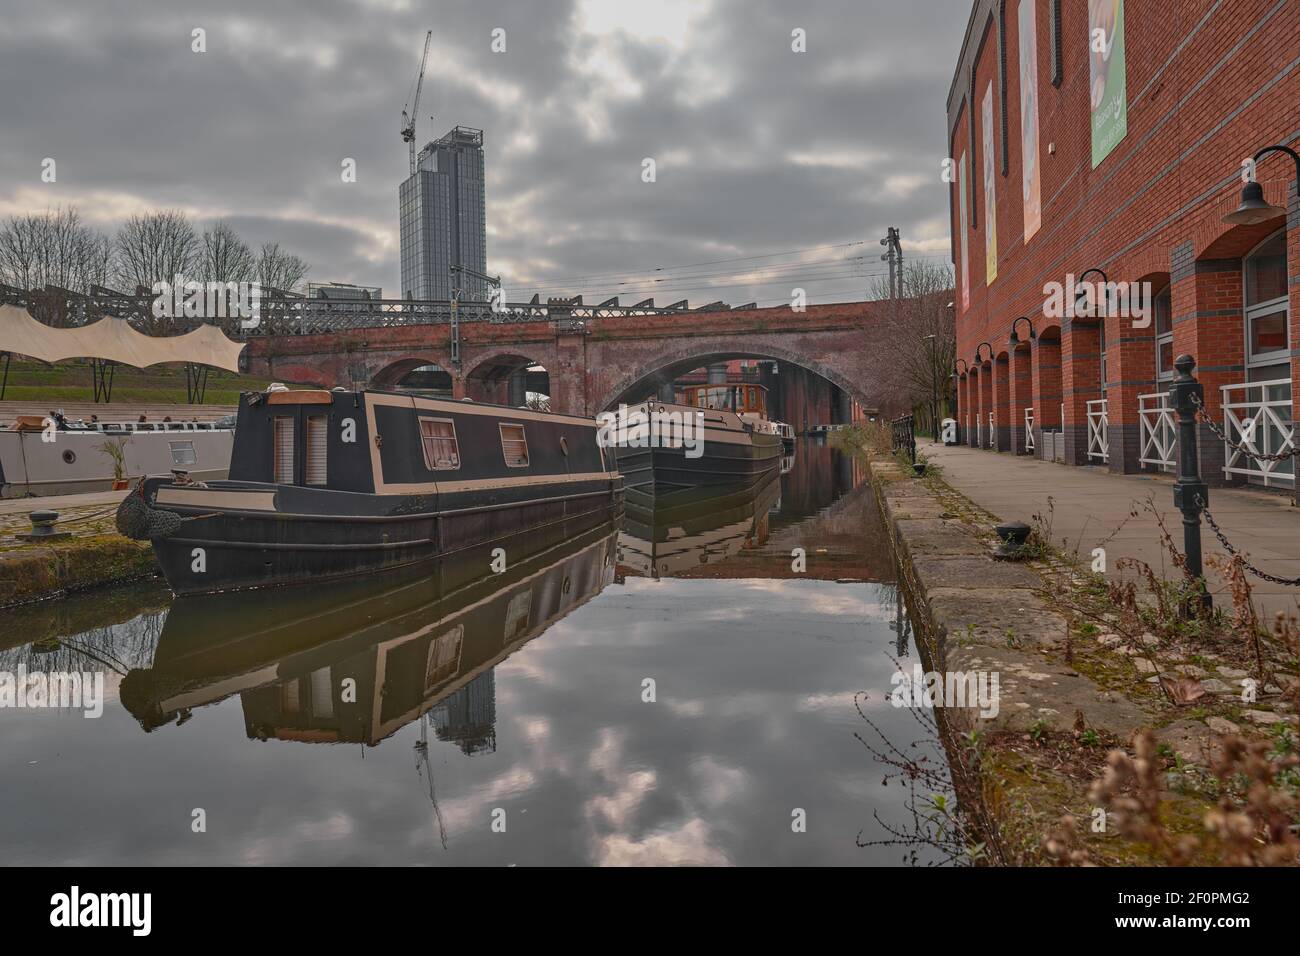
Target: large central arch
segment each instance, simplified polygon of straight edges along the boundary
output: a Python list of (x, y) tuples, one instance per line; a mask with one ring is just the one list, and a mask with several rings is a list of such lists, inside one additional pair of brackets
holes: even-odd
[(756, 347), (755, 343), (740, 339), (731, 348), (715, 341), (706, 346), (688, 345), (661, 353), (620, 377), (596, 400), (595, 411), (607, 411), (621, 404), (642, 400), (665, 382), (670, 382), (693, 369), (734, 358), (748, 358), (779, 361), (802, 368), (821, 377), (852, 397), (863, 409), (879, 405), (880, 397), (871, 394), (859, 383), (823, 362), (769, 343)]

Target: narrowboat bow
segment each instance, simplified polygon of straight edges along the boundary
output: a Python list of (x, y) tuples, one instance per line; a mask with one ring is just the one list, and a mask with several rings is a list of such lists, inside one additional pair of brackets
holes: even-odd
[(613, 519), (621, 513), (623, 491), (611, 450), (599, 447), (594, 420), (523, 409), (376, 390), (292, 390), (276, 386), (241, 396), (229, 480), (196, 482), (183, 472), (143, 479), (118, 509), (118, 528), (127, 536), (151, 541), (168, 583), (179, 594), (237, 590), (356, 576), (447, 555), (591, 513)]

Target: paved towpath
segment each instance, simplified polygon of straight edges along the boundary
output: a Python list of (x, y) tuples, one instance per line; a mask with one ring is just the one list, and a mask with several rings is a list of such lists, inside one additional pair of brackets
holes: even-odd
[[(1048, 497), (1053, 499), (1051, 538), (1091, 562), (1091, 551), (1105, 542), (1108, 575), (1117, 576), (1116, 559), (1127, 555), (1145, 561), (1160, 573), (1172, 574), (1175, 570), (1161, 545), (1155, 518), (1142, 507), (1152, 497), (1178, 547), (1182, 547), (1182, 514), (1173, 508), (1171, 475), (1115, 475), (1099, 467), (1074, 467), (963, 446), (943, 446), (927, 442), (918, 443), (918, 451), (941, 467), (943, 479), (982, 508), (1004, 520), (1021, 520), (1033, 525), (1033, 514), (1048, 515)], [(1231, 542), (1261, 569), (1284, 578), (1300, 577), (1300, 512), (1287, 495), (1259, 490), (1211, 488), (1209, 508)], [(1274, 584), (1250, 576), (1255, 601), (1268, 621), (1277, 610), (1299, 613), (1300, 588)], [(1225, 555), (1209, 527), (1202, 524), (1203, 553)], [(1211, 572), (1208, 577), (1218, 605), (1231, 607), (1219, 578)]]

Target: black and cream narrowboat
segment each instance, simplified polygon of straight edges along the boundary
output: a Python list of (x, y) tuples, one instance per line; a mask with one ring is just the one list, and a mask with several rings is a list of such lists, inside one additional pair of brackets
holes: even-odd
[(622, 511), (622, 485), (611, 450), (599, 444), (593, 419), (381, 390), (291, 390), (274, 387), (241, 396), (229, 480), (197, 482), (184, 473), (144, 479), (124, 501), (118, 513), (118, 528), (130, 537), (150, 539), (169, 585), (180, 594), (237, 590), (344, 578), (408, 565), (430, 557), (446, 555), (590, 513), (613, 519)]
[(689, 386), (679, 391), (680, 402), (668, 403), (652, 400), (607, 413), (602, 420), (602, 434), (617, 450), (617, 465), (624, 478), (629, 499), (638, 498), (645, 507), (653, 507), (653, 496), (687, 488), (714, 486), (756, 486), (778, 471), (784, 448), (776, 423), (766, 418), (766, 388), (754, 384)]

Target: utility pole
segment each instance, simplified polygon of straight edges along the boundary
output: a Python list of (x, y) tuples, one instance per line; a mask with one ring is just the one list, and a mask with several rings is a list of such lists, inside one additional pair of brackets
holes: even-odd
[(466, 275), (486, 282), (494, 289), (500, 289), (500, 277), (494, 277), (460, 265), (452, 265), (449, 270), (453, 278), (453, 285), (450, 303), (451, 345), (451, 360), (456, 369), (461, 368), (460, 342), (459, 304), (462, 292), (460, 276)]
[(889, 276), (890, 298), (894, 300), (901, 298), (902, 286), (902, 256), (899, 230), (895, 227), (888, 227), (886, 237), (880, 240), (880, 244), (887, 247), (887, 253), (881, 256), (881, 261), (887, 261), (889, 265)]

